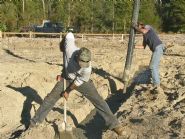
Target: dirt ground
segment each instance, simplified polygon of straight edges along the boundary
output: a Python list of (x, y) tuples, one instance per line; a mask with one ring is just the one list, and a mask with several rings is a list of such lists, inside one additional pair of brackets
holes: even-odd
[[(41, 104), (43, 99), (52, 89), (56, 82), (56, 75), (61, 73), (62, 66), (62, 55), (59, 49), (59, 38), (32, 38), (34, 39), (13, 37), (9, 38), (4, 38), (0, 40), (0, 127), (0, 139), (12, 139), (16, 138), (29, 139), (60, 139), (64, 138), (75, 139), (121, 139), (125, 138), (136, 139), (172, 139), (174, 138), (181, 139), (185, 138), (185, 35), (180, 35), (163, 35), (159, 36), (168, 47), (161, 61), (160, 67), (161, 83), (163, 90), (160, 94), (149, 90), (149, 75), (148, 66), (150, 59), (151, 53), (149, 49), (134, 49), (132, 67), (130, 71), (131, 79), (126, 94), (122, 94), (124, 86), (122, 80), (124, 65), (127, 51), (128, 37), (123, 40), (117, 39), (117, 40), (98, 38), (87, 38), (82, 41), (80, 37), (76, 40), (79, 47), (87, 47), (92, 51), (93, 57), (92, 63), (93, 67), (92, 79), (100, 95), (106, 100), (114, 114), (116, 115), (128, 134), (128, 137), (118, 137), (114, 132), (107, 130), (101, 117), (96, 112), (92, 104), (78, 92), (73, 91), (70, 95), (67, 105), (67, 122), (73, 128), (72, 132), (65, 132), (60, 128), (64, 118), (63, 113), (63, 97), (59, 100), (42, 124), (30, 131), (24, 132), (24, 130), (29, 124), (30, 119)], [(136, 44), (140, 44), (142, 41), (141, 37), (136, 37)]]

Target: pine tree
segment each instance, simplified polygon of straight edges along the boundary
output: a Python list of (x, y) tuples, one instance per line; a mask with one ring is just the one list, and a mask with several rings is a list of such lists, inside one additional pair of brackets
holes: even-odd
[(168, 22), (169, 26), (168, 25), (169, 29), (170, 30), (171, 30), (175, 32), (185, 32), (185, 1), (183, 0), (173, 0), (170, 2), (170, 6), (169, 19), (168, 18), (169, 24)]
[(161, 21), (157, 10), (156, 3), (157, 5), (156, 1), (152, 0), (144, 0), (140, 2), (142, 3), (141, 4), (139, 17), (139, 21), (143, 22), (143, 23), (152, 25), (154, 28), (158, 29), (162, 28), (159, 26), (161, 25)]

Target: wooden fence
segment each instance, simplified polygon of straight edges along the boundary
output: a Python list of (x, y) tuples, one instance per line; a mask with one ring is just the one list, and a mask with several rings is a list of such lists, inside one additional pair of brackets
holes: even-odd
[[(13, 37), (11, 36), (24, 37), (30, 38), (41, 37), (53, 37), (60, 38), (61, 41), (62, 36), (66, 33), (49, 33), (33, 32), (1, 32), (0, 30), (0, 38)], [(87, 38), (103, 38), (118, 39), (118, 38), (122, 40), (129, 36), (129, 34), (90, 34), (82, 33), (84, 34), (80, 33), (74, 33), (75, 37), (78, 38), (82, 38), (82, 40), (86, 39)]]
[[(11, 36), (24, 37), (30, 38), (41, 37), (53, 37), (60, 38), (61, 41), (62, 37), (65, 33), (49, 33), (33, 32), (1, 32), (0, 30), (0, 38), (13, 37)], [(122, 41), (126, 39), (124, 38), (128, 38), (129, 34), (93, 34), (87, 33), (89, 34), (83, 33), (74, 33), (75, 37), (77, 38), (81, 38), (82, 40), (82, 41), (88, 38), (98, 38), (102, 39), (101, 38), (105, 39), (106, 38), (111, 39), (115, 40), (113, 39), (118, 39)], [(161, 36), (166, 36), (166, 35), (170, 36), (174, 36), (176, 34), (166, 34), (162, 33), (164, 34), (158, 34)], [(138, 36), (141, 36), (141, 34), (136, 34), (136, 38)]]

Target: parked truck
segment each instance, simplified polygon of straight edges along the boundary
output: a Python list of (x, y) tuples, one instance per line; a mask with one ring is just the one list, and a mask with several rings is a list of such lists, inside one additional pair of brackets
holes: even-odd
[(66, 31), (64, 29), (64, 25), (63, 27), (62, 23), (58, 22), (52, 22), (49, 20), (43, 20), (43, 21), (42, 25), (38, 26), (39, 25), (26, 26), (21, 28), (20, 31), (21, 32), (30, 32), (28, 31), (36, 32), (51, 33), (58, 33)]

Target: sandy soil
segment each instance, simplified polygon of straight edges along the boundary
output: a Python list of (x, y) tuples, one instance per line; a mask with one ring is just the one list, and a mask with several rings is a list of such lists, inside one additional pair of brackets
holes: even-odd
[[(128, 133), (128, 138), (135, 139), (158, 139), (185, 138), (185, 48), (185, 35), (162, 35), (161, 38), (169, 47), (166, 52), (161, 61), (160, 72), (163, 91), (158, 94), (149, 90), (149, 80), (147, 67), (150, 60), (151, 53), (149, 50), (135, 49), (133, 59), (131, 72), (131, 81), (126, 94), (122, 93), (124, 85), (122, 81), (123, 69), (127, 51), (128, 37), (124, 41), (98, 38), (95, 39), (89, 38), (83, 41), (80, 38), (76, 40), (79, 47), (85, 46), (91, 50), (93, 54), (93, 68), (92, 79), (100, 94), (107, 102), (114, 113), (125, 128)], [(30, 139), (36, 138), (41, 139), (56, 139), (60, 138), (83, 139), (121, 139), (125, 137), (118, 137), (114, 132), (107, 130), (101, 117), (96, 113), (92, 104), (79, 93), (74, 91), (70, 95), (69, 101), (67, 103), (68, 115), (67, 120), (69, 125), (73, 127), (73, 131), (68, 133), (61, 130), (60, 126), (63, 121), (63, 99), (59, 100), (53, 109), (42, 124), (30, 131), (24, 132), (25, 127), (29, 126), (29, 120), (34, 114), (36, 110), (42, 102), (43, 98), (51, 91), (56, 82), (55, 78), (57, 74), (60, 74), (62, 67), (62, 57), (58, 47), (59, 42), (59, 38), (37, 38), (33, 39), (23, 38), (5, 38), (0, 41), (0, 91), (0, 138), (5, 139), (21, 138)], [(142, 41), (139, 36), (135, 41), (138, 45)]]

